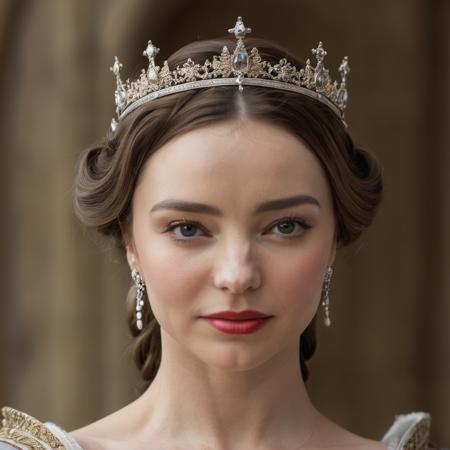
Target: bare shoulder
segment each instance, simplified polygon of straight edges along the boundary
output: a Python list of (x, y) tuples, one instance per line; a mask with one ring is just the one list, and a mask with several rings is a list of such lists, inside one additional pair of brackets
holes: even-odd
[(314, 450), (323, 449), (324, 447), (336, 450), (388, 450), (388, 445), (382, 442), (370, 439), (360, 436), (344, 428), (322, 415), (321, 414), (322, 423), (319, 429), (319, 432), (315, 433), (310, 445), (307, 450)]
[(354, 435), (354, 437), (350, 437), (345, 438), (341, 435), (336, 441), (328, 440), (328, 439), (324, 442), (322, 438), (320, 445), (318, 442), (316, 446), (313, 442), (310, 446), (307, 447), (307, 450), (322, 450), (325, 448), (336, 450), (388, 450), (388, 445), (379, 441), (372, 440), (358, 436)]
[(103, 450), (107, 447), (106, 443), (97, 440), (84, 435), (77, 432), (72, 432), (68, 433), (77, 443), (83, 450)]
[(105, 428), (106, 423), (103, 419), (67, 433), (82, 447), (83, 450), (112, 450), (116, 448), (120, 448), (118, 445), (118, 441), (111, 439), (111, 432), (112, 428)]
[[(68, 434), (85, 450), (112, 450), (125, 448), (133, 438), (134, 430), (130, 428), (130, 424), (135, 424), (139, 422), (138, 418), (132, 420), (133, 413), (130, 411), (132, 403), (110, 414), (82, 427), (69, 432)], [(132, 447), (135, 448), (134, 444)]]

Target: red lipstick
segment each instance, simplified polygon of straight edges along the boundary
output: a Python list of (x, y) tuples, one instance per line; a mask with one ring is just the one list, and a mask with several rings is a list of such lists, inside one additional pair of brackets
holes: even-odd
[(248, 334), (256, 331), (266, 324), (272, 316), (267, 315), (258, 311), (246, 310), (241, 312), (229, 311), (222, 311), (206, 316), (201, 317), (206, 319), (210, 324), (220, 331), (229, 334)]

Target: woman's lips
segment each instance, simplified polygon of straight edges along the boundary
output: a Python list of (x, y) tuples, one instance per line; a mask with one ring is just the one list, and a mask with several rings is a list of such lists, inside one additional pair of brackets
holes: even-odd
[(272, 317), (261, 312), (253, 310), (249, 310), (237, 311), (228, 310), (226, 311), (222, 311), (211, 314), (207, 316), (202, 317), (209, 318), (217, 319), (232, 320), (243, 320), (258, 319)]
[(218, 318), (204, 317), (204, 318), (210, 324), (220, 331), (229, 334), (247, 334), (252, 333), (256, 331), (265, 325), (272, 317), (270, 315), (269, 317), (253, 319), (243, 320), (217, 319)]

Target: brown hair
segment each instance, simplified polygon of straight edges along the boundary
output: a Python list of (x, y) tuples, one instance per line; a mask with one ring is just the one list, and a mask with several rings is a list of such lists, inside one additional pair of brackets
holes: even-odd
[[(74, 212), (83, 224), (113, 238), (120, 249), (126, 250), (121, 227), (131, 230), (132, 217), (131, 202), (134, 190), (144, 164), (151, 155), (171, 139), (178, 135), (213, 122), (228, 120), (241, 116), (244, 111), (246, 117), (258, 120), (268, 120), (288, 130), (304, 142), (316, 156), (324, 170), (332, 191), (336, 228), (337, 245), (344, 246), (355, 240), (372, 221), (382, 196), (382, 182), (380, 165), (371, 153), (355, 146), (339, 118), (327, 106), (316, 100), (301, 94), (247, 85), (241, 94), (234, 85), (194, 90), (162, 97), (141, 106), (120, 121), (115, 134), (110, 134), (99, 144), (85, 150), (78, 161), (74, 190)], [(127, 297), (129, 328), (135, 338), (133, 356), (144, 381), (140, 389), (145, 390), (156, 376), (161, 360), (161, 346), (160, 327), (153, 314), (147, 300), (144, 310), (144, 328), (141, 332), (135, 327), (134, 308), (136, 292), (133, 285)], [(189, 58), (201, 62), (219, 53), (224, 45), (233, 47), (235, 40), (224, 38), (192, 43), (180, 49), (167, 60), (171, 68), (183, 63)], [(276, 63), (284, 56), (298, 68), (305, 65), (284, 49), (266, 40), (246, 38), (247, 48), (257, 47), (263, 59)], [(315, 316), (300, 337), (300, 366), (303, 379), (307, 381), (309, 374), (306, 364), (316, 350)]]

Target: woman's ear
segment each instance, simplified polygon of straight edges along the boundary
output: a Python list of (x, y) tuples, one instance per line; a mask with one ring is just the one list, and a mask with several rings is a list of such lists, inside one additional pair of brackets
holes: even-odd
[(329, 260), (328, 261), (328, 265), (331, 266), (334, 264), (336, 256), (337, 246), (337, 236), (336, 232), (335, 232), (333, 240), (332, 245), (330, 252)]
[(128, 264), (129, 265), (131, 269), (137, 269), (135, 253), (131, 250), (129, 246), (127, 246), (126, 249), (127, 258)]
[(128, 264), (131, 268), (135, 268), (136, 264), (136, 254), (131, 234), (128, 226), (119, 221), (122, 237), (123, 244), (125, 248)]

